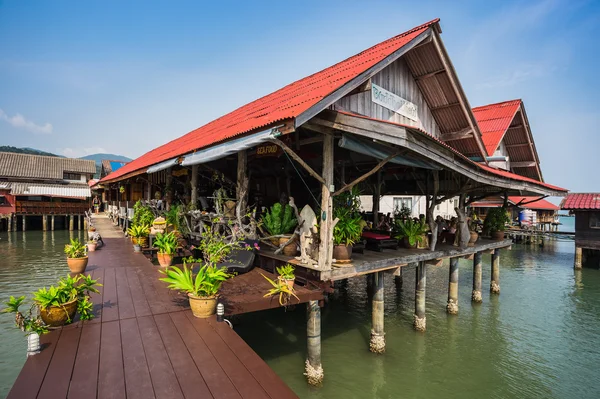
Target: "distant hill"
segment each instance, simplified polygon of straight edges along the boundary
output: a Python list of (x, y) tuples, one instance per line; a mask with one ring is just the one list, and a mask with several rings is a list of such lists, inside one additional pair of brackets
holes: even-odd
[(27, 147), (23, 148), (19, 148), (11, 146), (0, 146), (0, 152), (20, 153), (23, 154), (39, 155), (46, 156), (60, 157), (61, 156), (55, 154), (35, 149)]
[(109, 160), (120, 161), (129, 162), (133, 159), (120, 155), (104, 153), (96, 153), (98, 154), (93, 154), (82, 157), (79, 159), (93, 160), (95, 161), (97, 165), (101, 165), (101, 161), (104, 160)]

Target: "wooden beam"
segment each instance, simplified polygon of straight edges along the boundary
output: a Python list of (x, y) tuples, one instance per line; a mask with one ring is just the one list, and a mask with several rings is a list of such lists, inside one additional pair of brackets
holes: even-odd
[(447, 69), (443, 68), (438, 70), (437, 70), (421, 75), (415, 77), (413, 78), (417, 81), (427, 79), (433, 77), (438, 74), (445, 73)]
[(533, 161), (521, 161), (517, 162), (510, 162), (511, 168), (531, 167), (533, 167), (537, 166), (537, 162)]
[(346, 95), (351, 95), (356, 94), (367, 91), (370, 91), (371, 89), (371, 79), (369, 78), (368, 80), (361, 84), (349, 93)]
[(516, 124), (518, 125), (509, 126), (507, 130), (515, 129), (519, 129), (524, 127), (524, 125), (522, 124)]
[(441, 138), (444, 142), (458, 140), (473, 137), (473, 133), (472, 128), (468, 127), (461, 130), (449, 133), (442, 133)]
[(527, 147), (527, 146), (531, 145), (528, 143), (520, 143), (516, 144), (507, 144), (506, 147), (507, 148)]
[(430, 108), (431, 111), (435, 111), (444, 109), (456, 106), (460, 106), (461, 105), (460, 102), (455, 102), (447, 104), (431, 107)]
[(375, 173), (376, 173), (386, 164), (391, 160), (402, 153), (399, 151), (391, 155), (390, 155), (377, 164), (373, 169), (359, 177), (350, 183), (346, 185), (332, 194), (332, 196), (336, 196), (344, 192), (349, 190), (357, 184), (363, 181)]
[(316, 172), (300, 157), (290, 148), (284, 143), (280, 140), (275, 138), (270, 140), (271, 141), (279, 146), (291, 157), (297, 162), (312, 176), (316, 179), (322, 184), (325, 184), (325, 179)]

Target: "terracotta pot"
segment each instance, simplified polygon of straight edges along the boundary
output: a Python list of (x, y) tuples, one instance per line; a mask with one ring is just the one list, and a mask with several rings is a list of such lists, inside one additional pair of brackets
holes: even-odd
[(504, 231), (495, 231), (491, 233), (492, 240), (493, 239), (499, 241), (503, 240), (504, 238)]
[[(295, 240), (289, 244), (284, 247), (283, 251), (282, 251), (284, 255), (289, 256), (296, 256), (297, 252), (297, 245)], [(282, 237), (281, 239), (280, 237), (277, 245), (279, 246), (284, 244), (288, 241), (290, 237)]]
[(270, 240), (273, 245), (277, 247), (279, 246), (279, 238), (271, 238)]
[(76, 312), (77, 308), (77, 299), (64, 304), (62, 307), (54, 306), (50, 306), (45, 309), (40, 309), (40, 315), (42, 319), (48, 326), (55, 327), (63, 326), (67, 321), (72, 320)]
[(158, 253), (157, 255), (159, 264), (163, 267), (167, 267), (171, 265), (172, 264), (173, 256), (172, 254), (168, 254)]
[(191, 310), (194, 316), (200, 318), (207, 318), (216, 313), (217, 300), (217, 296), (209, 297), (198, 297), (191, 294), (188, 294), (189, 301)]
[(97, 244), (98, 243), (88, 243), (87, 246), (89, 252), (94, 252), (96, 250)]
[(67, 263), (71, 273), (78, 274), (80, 274), (84, 272), (87, 266), (88, 262), (88, 257), (86, 256), (87, 257), (77, 258), (67, 258)]
[(475, 231), (470, 231), (470, 239), (468, 245), (470, 246), (474, 246), (474, 245), (477, 241), (479, 237), (479, 234)]
[(409, 239), (406, 237), (405, 236), (402, 240), (404, 247), (410, 249), (416, 249), (418, 244), (416, 241), (414, 245), (410, 245)]
[(138, 238), (136, 237), (131, 237), (131, 241), (134, 246), (137, 245), (138, 245)]
[(138, 237), (137, 240), (137, 244), (141, 246), (142, 247), (147, 247), (148, 241), (148, 237)]
[(287, 285), (290, 290), (293, 290), (295, 279), (285, 279), (280, 276), (278, 276), (278, 280), (283, 282)]
[(351, 245), (345, 246), (347, 245), (334, 245), (333, 248), (333, 258), (337, 261), (347, 261), (351, 260), (353, 246)]

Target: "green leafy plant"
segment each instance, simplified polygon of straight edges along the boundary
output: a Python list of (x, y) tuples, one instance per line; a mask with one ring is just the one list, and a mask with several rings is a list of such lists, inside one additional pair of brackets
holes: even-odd
[(360, 213), (361, 203), (360, 197), (361, 193), (358, 186), (354, 186), (349, 190), (344, 192), (334, 197), (333, 198), (333, 208), (336, 210), (343, 209), (348, 210), (351, 215), (356, 216)]
[(149, 225), (132, 225), (127, 231), (129, 236), (134, 238), (147, 237), (149, 233), (150, 229)]
[(153, 245), (157, 248), (160, 254), (165, 254), (170, 255), (174, 254), (176, 250), (178, 245), (178, 241), (177, 237), (174, 232), (164, 233), (165, 234), (158, 233), (153, 243)]
[(15, 313), (15, 324), (22, 332), (34, 332), (40, 334), (48, 333), (48, 328), (46, 327), (38, 314), (34, 314), (35, 304), (31, 305), (28, 311), (24, 314), (20, 311), (20, 307), (23, 303), (25, 299), (25, 296), (18, 297), (10, 296), (9, 300), (5, 302), (6, 308), (1, 311), (3, 313)]
[(352, 245), (359, 240), (362, 234), (362, 218), (357, 214), (353, 214), (351, 210), (346, 208), (336, 208), (333, 217), (338, 219), (338, 221), (334, 228), (333, 235), (333, 239), (334, 245), (343, 245), (347, 246)]
[(66, 244), (64, 250), (64, 251), (67, 255), (68, 258), (82, 258), (86, 256), (85, 253), (85, 245), (80, 242), (79, 239), (75, 238), (70, 240), (70, 244)]
[(174, 204), (169, 207), (169, 210), (164, 213), (165, 218), (168, 226), (170, 226), (175, 230), (180, 230), (181, 224), (181, 219), (183, 207), (176, 204)]
[(269, 233), (273, 236), (290, 233), (297, 224), (297, 220), (294, 215), (292, 207), (287, 203), (284, 208), (280, 203), (275, 203), (265, 214), (262, 220), (262, 222)]
[(218, 230), (212, 227), (208, 226), (202, 235), (198, 249), (202, 252), (204, 263), (210, 266), (215, 266), (219, 263), (226, 261), (233, 250), (253, 250), (253, 247), (249, 246), (242, 247), (242, 241), (243, 237), (238, 237), (235, 239), (231, 239), (218, 232)]
[(395, 238), (400, 239), (407, 239), (410, 246), (414, 246), (418, 243), (421, 244), (425, 238), (425, 234), (427, 233), (427, 225), (424, 220), (420, 220), (416, 221), (410, 218), (405, 221), (399, 220), (395, 222), (394, 229), (396, 232)]
[(155, 216), (151, 208), (143, 204), (141, 200), (138, 200), (134, 206), (134, 215), (132, 221), (132, 225), (136, 226), (137, 225), (141, 225), (150, 226), (154, 222)]
[(223, 282), (233, 275), (227, 273), (226, 267), (218, 268), (207, 265), (201, 266), (197, 274), (194, 276), (192, 269), (188, 267), (186, 262), (184, 262), (183, 269), (173, 266), (161, 271), (166, 277), (159, 279), (169, 284), (168, 288), (185, 292), (192, 295), (203, 298), (214, 297), (218, 292)]
[(286, 264), (286, 265), (275, 268), (279, 276), (285, 280), (291, 280), (295, 279), (295, 272), (294, 274), (295, 268), (290, 264)]
[(268, 277), (261, 273), (262, 276), (270, 283), (272, 287), (263, 297), (270, 297), (278, 295), (279, 299), (279, 303), (281, 306), (285, 306), (289, 303), (291, 296), (295, 297), (299, 301), (298, 297), (295, 293), (294, 289), (289, 287), (285, 282), (280, 280), (274, 281)]
[(504, 207), (498, 207), (496, 208), (491, 208), (487, 213), (484, 220), (483, 231), (486, 234), (490, 234), (499, 231), (504, 231), (506, 223), (510, 222), (507, 211)]
[[(94, 317), (92, 311), (93, 305), (89, 299), (90, 293), (99, 293), (97, 287), (103, 286), (88, 275), (77, 275), (73, 278), (69, 274), (65, 278), (61, 278), (56, 286), (44, 287), (33, 293), (33, 301), (39, 308), (43, 310), (51, 306), (64, 308), (64, 304), (77, 300), (77, 309), (80, 315), (80, 320), (88, 320)], [(68, 322), (72, 321), (69, 318)]]

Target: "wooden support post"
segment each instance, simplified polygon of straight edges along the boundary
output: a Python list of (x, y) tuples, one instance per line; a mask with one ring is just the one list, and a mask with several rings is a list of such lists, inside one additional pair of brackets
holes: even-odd
[(248, 191), (249, 183), (247, 173), (247, 153), (245, 150), (238, 152), (237, 177), (236, 195), (237, 203), (236, 216), (241, 217), (245, 214), (247, 206), (248, 196)]
[(331, 269), (333, 250), (333, 229), (332, 206), (331, 193), (334, 183), (334, 140), (333, 136), (325, 135), (323, 143), (323, 165), (322, 176), (324, 180), (324, 184), (322, 184), (321, 214), (320, 233), (319, 262), (318, 266), (322, 270), (327, 270)]
[(14, 215), (10, 214), (7, 219), (7, 232), (9, 232), (9, 234), (12, 230), (12, 222), (13, 216)]
[(194, 164), (196, 165), (192, 165), (191, 174), (192, 172), (191, 181), (191, 189), (190, 200), (192, 208), (193, 209), (197, 209), (198, 193), (198, 164)]
[(492, 254), (491, 274), (490, 291), (493, 294), (500, 294), (500, 288), (499, 284), (500, 276), (500, 250), (496, 249)]
[(173, 200), (173, 180), (172, 167), (169, 167), (166, 172), (167, 173), (166, 180), (166, 208), (167, 212), (169, 210)]
[(472, 298), (472, 302), (478, 303), (482, 303), (482, 294), (481, 290), (482, 284), (482, 252), (478, 252), (474, 254), (473, 265), (473, 281)]
[(22, 231), (25, 232), (26, 230), (26, 216), (24, 215), (22, 215)]
[(74, 229), (74, 217), (72, 214), (68, 216), (69, 220), (69, 231), (73, 231)]
[(82, 230), (82, 228), (83, 222), (82, 224), (83, 217), (84, 216), (80, 215), (78, 217), (78, 230)]
[(84, 218), (83, 225), (84, 231), (88, 231), (88, 219), (86, 218)]
[(47, 215), (43, 214), (42, 217), (42, 229), (43, 231), (47, 231)]
[(574, 269), (581, 269), (582, 267), (583, 261), (582, 263), (583, 253), (583, 249), (580, 247), (576, 247), (575, 250), (574, 265)]
[(448, 314), (458, 314), (458, 266), (459, 258), (450, 258), (449, 276), (448, 291), (448, 299), (447, 303), (446, 310)]
[(305, 372), (304, 374), (307, 378), (309, 384), (314, 385), (320, 385), (322, 382), (324, 377), (324, 373), (321, 362), (321, 313), (318, 301), (312, 300), (307, 303), (307, 359), (305, 363)]
[(54, 231), (55, 227), (55, 215), (51, 215), (51, 231)]
[(401, 287), (403, 283), (403, 269), (402, 267), (398, 267), (393, 273), (396, 286)]
[(376, 175), (376, 180), (373, 192), (372, 200), (373, 226), (374, 230), (376, 228), (379, 222), (378, 214), (379, 214), (381, 194), (381, 182), (382, 178), (381, 175), (381, 171), (378, 171)]
[(384, 312), (384, 280), (385, 272), (381, 271), (374, 274), (374, 293), (372, 303), (372, 326), (370, 342), (370, 351), (377, 354), (381, 354), (385, 352)]
[(16, 232), (17, 230), (18, 217), (15, 213), (14, 215), (13, 226), (13, 231)]
[(426, 330), (426, 263), (421, 261), (418, 264), (416, 268), (415, 293), (415, 309), (413, 327), (414, 325), (415, 330), (423, 332)]

